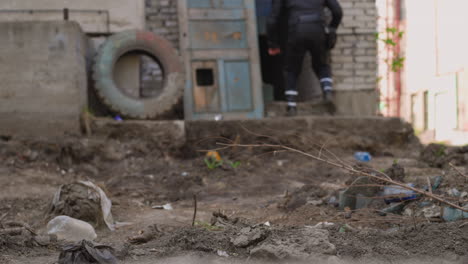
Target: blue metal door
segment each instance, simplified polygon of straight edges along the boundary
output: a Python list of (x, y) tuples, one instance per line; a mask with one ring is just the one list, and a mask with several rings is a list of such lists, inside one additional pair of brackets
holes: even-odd
[(255, 9), (255, 1), (251, 0), (182, 0), (179, 6), (179, 13), (181, 29), (181, 48), (185, 62), (188, 77), (184, 101), (186, 119), (213, 119), (220, 116), (227, 119), (263, 118), (262, 84), (261, 79), (257, 38), (257, 27)]

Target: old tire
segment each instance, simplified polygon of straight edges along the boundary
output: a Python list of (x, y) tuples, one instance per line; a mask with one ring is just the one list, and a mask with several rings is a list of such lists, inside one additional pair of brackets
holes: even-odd
[[(153, 119), (166, 113), (172, 109), (179, 101), (183, 97), (184, 81), (183, 66), (175, 50), (167, 40), (150, 32), (132, 30), (119, 33), (112, 36), (101, 46), (98, 52), (93, 69), (93, 74), (94, 86), (97, 94), (103, 103), (108, 106), (110, 110), (123, 116), (128, 118), (141, 119)], [(120, 57), (130, 52), (135, 52), (147, 55), (158, 61), (163, 71), (164, 77), (162, 93), (159, 96), (151, 98), (138, 98), (132, 97), (124, 93), (116, 84), (113, 75), (115, 65)]]

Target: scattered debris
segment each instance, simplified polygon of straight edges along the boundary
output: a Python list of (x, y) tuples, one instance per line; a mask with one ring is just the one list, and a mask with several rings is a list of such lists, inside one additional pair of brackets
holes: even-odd
[(138, 235), (133, 237), (131, 237), (128, 239), (131, 244), (143, 244), (148, 242), (155, 238), (156, 235), (161, 232), (157, 225), (151, 225), (144, 230), (140, 230)]
[(320, 222), (313, 227), (314, 228), (323, 228), (330, 227), (335, 225), (334, 223), (326, 222)]
[(47, 225), (47, 233), (50, 235), (56, 235), (59, 240), (63, 240), (70, 241), (74, 242), (84, 240), (93, 240), (97, 238), (96, 232), (92, 226), (86, 222), (66, 216), (57, 216), (50, 221)]
[(340, 192), (339, 202), (339, 206), (340, 210), (344, 210), (347, 206), (352, 210), (367, 207), (374, 201), (381, 189), (381, 187), (368, 177), (360, 177), (354, 181), (349, 188), (344, 191)]
[(218, 250), (217, 251), (217, 255), (221, 257), (229, 257), (229, 255), (226, 251)]
[(96, 224), (98, 226), (105, 224), (111, 230), (115, 229), (113, 218), (111, 212), (112, 202), (101, 188), (89, 181), (80, 181), (60, 186), (59, 189), (55, 194), (51, 206), (50, 213), (52, 216), (63, 215), (89, 222)]
[[(445, 221), (450, 222), (464, 219), (468, 219), (468, 212), (464, 212), (458, 209), (453, 208), (449, 207), (443, 207), (443, 210), (442, 217)], [(466, 209), (468, 209), (468, 206), (465, 206)]]
[(171, 211), (169, 210), (173, 210), (173, 208), (171, 204), (169, 202), (168, 204), (160, 205), (152, 206), (152, 209), (168, 210)]
[(95, 244), (92, 242), (84, 240), (76, 244), (65, 246), (60, 254), (58, 264), (91, 264), (95, 263), (100, 264), (117, 264), (118, 260), (114, 257), (113, 252), (113, 248), (108, 246)]
[(441, 215), (441, 207), (433, 204), (433, 205), (426, 207), (425, 206), (422, 210), (422, 212), (425, 218), (439, 218)]

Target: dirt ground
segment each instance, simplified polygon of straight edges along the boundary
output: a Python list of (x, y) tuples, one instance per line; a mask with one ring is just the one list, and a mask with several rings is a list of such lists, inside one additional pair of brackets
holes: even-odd
[[(358, 176), (300, 154), (275, 150), (274, 148), (230, 147), (218, 150), (225, 163), (211, 170), (204, 161), (205, 153), (200, 151), (214, 148), (219, 139), (211, 138), (209, 144), (201, 137), (195, 145), (192, 140), (172, 148), (170, 141), (163, 147), (154, 145), (144, 132), (123, 136), (124, 132), (109, 131), (97, 137), (69, 137), (53, 141), (21, 140), (4, 136), (0, 137), (0, 224), (14, 221), (24, 223), (38, 234), (45, 234), (52, 199), (59, 186), (81, 180), (89, 180), (102, 187), (112, 202), (112, 212), (115, 222), (130, 222), (113, 232), (102, 226), (95, 228), (98, 235), (96, 242), (114, 247), (116, 255), (122, 263), (269, 263), (276, 261), (283, 263), (468, 263), (468, 220), (446, 222), (439, 217), (428, 217), (421, 214), (421, 202), (441, 206), (426, 198), (410, 203), (401, 214), (380, 214), (378, 210), (388, 206), (377, 196), (369, 207), (348, 212), (337, 209), (338, 192), (349, 186)], [(439, 146), (424, 147), (409, 139), (399, 145), (386, 144), (384, 150), (378, 141), (364, 142), (368, 149), (360, 149), (358, 144), (335, 144), (331, 149), (336, 156), (332, 160), (382, 171), (396, 164), (404, 168), (404, 182), (413, 183), (421, 189), (429, 179), (433, 184), (437, 176), (443, 176), (441, 186), (433, 192), (450, 201), (466, 204), (467, 197), (455, 198), (450, 196), (450, 190), (468, 191), (467, 179), (461, 174), (468, 174), (468, 149)], [(36, 243), (33, 235), (27, 232), (17, 235), (3, 235), (0, 231), (0, 263), (56, 263), (64, 242)], [(363, 166), (352, 155), (359, 150), (370, 150), (374, 158)], [(327, 155), (325, 150), (304, 148), (304, 140), (289, 145), (316, 155)], [(152, 209), (153, 206), (171, 203), (173, 210)], [(242, 144), (246, 136), (241, 139), (223, 133), (223, 137)], [(324, 129), (320, 132), (321, 137), (336, 136), (335, 132)], [(196, 225), (192, 226), (195, 196), (197, 203)], [(350, 134), (341, 137), (359, 141)], [(271, 143), (271, 138), (262, 137), (266, 142)], [(137, 235), (143, 240), (134, 240)]]

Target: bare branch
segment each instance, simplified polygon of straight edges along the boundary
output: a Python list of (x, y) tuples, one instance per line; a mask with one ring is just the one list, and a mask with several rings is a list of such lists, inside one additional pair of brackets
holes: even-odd
[(467, 180), (468, 180), (468, 176), (463, 173), (451, 163), (448, 164), (459, 174), (459, 175), (463, 177)]
[[(391, 179), (375, 175), (370, 173), (364, 172), (337, 162), (324, 159), (309, 153), (283, 145), (263, 144), (238, 144), (237, 147), (263, 147), (283, 149), (287, 150), (309, 157), (313, 159), (348, 171), (359, 175), (364, 176), (395, 185), (433, 199), (451, 207), (458, 209), (465, 212), (468, 212), (468, 210), (458, 205), (448, 201), (436, 195), (432, 194), (428, 191), (421, 190), (396, 181)], [(217, 143), (220, 145), (228, 145), (230, 144)]]

